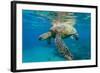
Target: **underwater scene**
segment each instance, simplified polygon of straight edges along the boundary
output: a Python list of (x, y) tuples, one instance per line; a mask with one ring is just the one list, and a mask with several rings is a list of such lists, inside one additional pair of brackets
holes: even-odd
[(22, 10), (22, 63), (40, 62), (50, 62), (74, 60), (86, 60), (91, 59), (91, 13), (73, 12), (68, 12), (50, 11), (45, 11), (27, 10)]

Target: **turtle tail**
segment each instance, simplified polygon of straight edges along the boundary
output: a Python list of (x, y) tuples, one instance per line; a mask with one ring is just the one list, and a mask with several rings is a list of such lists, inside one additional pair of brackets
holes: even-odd
[(58, 33), (57, 35), (56, 33), (55, 43), (57, 47), (59, 52), (68, 60), (72, 60), (72, 55), (68, 48), (62, 40), (61, 37), (62, 36)]

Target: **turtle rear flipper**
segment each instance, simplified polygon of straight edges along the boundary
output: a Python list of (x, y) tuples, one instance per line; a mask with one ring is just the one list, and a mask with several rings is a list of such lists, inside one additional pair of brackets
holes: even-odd
[(57, 33), (55, 39), (55, 43), (57, 47), (59, 52), (68, 60), (72, 60), (72, 56), (71, 53), (68, 48), (62, 40), (61, 38), (61, 34)]

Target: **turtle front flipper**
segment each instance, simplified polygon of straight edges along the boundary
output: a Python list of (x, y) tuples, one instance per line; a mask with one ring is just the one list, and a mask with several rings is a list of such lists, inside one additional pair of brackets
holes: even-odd
[(68, 60), (72, 60), (72, 55), (68, 48), (62, 40), (61, 38), (61, 34), (57, 33), (55, 39), (55, 43), (57, 47), (59, 52)]
[(43, 40), (48, 39), (51, 37), (51, 32), (47, 32), (39, 36), (39, 40)]

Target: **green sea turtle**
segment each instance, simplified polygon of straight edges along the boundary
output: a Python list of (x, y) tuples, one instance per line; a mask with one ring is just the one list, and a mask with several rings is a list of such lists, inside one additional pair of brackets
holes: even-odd
[(49, 31), (39, 36), (39, 40), (48, 40), (48, 43), (50, 43), (50, 39), (53, 38), (55, 39), (55, 43), (57, 48), (58, 48), (59, 53), (63, 55), (67, 60), (72, 60), (73, 58), (73, 57), (70, 51), (69, 52), (69, 48), (67, 47), (62, 39), (67, 38), (69, 37), (74, 38), (77, 40), (78, 40), (78, 34), (75, 28), (74, 27), (75, 22), (72, 16), (66, 16), (68, 17), (67, 20), (63, 21), (61, 21), (58, 19), (54, 21), (53, 22), (52, 26)]

